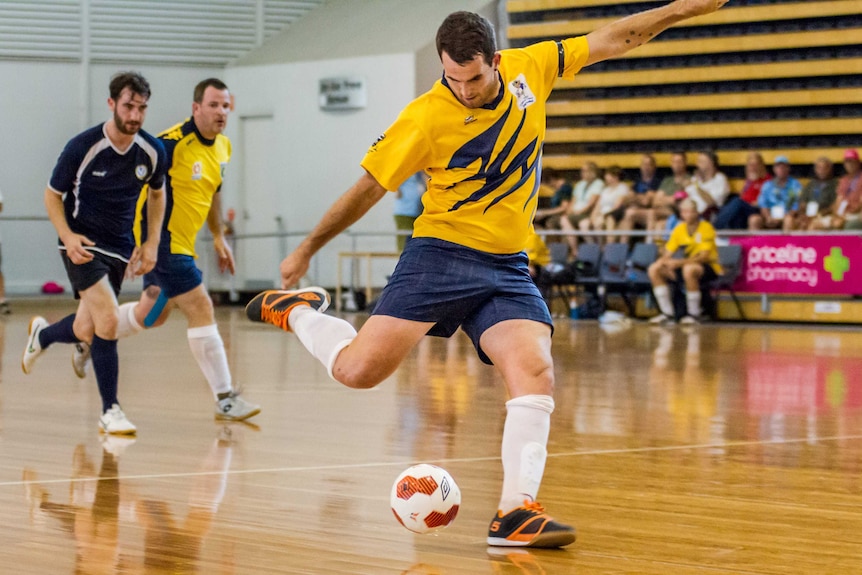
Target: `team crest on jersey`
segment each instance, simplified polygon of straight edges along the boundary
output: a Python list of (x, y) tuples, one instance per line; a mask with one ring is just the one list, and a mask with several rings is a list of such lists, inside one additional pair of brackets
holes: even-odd
[(519, 110), (523, 110), (534, 103), (535, 103), (536, 99), (529, 86), (527, 85), (526, 80), (523, 74), (519, 74), (513, 81), (509, 82), (508, 87), (509, 91), (515, 96)]
[(148, 170), (145, 164), (136, 165), (135, 172), (136, 177), (140, 180), (145, 180), (148, 175)]
[(192, 171), (191, 180), (200, 180), (202, 177), (202, 162), (197, 161), (192, 164)]

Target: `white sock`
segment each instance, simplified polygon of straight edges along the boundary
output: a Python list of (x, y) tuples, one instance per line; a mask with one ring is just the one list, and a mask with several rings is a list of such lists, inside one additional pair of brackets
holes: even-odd
[(503, 514), (523, 504), (525, 499), (535, 501), (542, 478), (547, 454), (546, 448), (550, 426), (550, 416), (554, 409), (554, 399), (549, 395), (526, 395), (512, 399), (506, 403), (507, 415), (504, 427), (502, 443), (502, 460), (504, 473), (503, 486), (499, 507)]
[(686, 294), (687, 312), (689, 316), (695, 317), (699, 317), (702, 313), (701, 306), (701, 291), (689, 292), (687, 290)]
[(144, 329), (137, 321), (135, 317), (135, 312), (138, 302), (128, 302), (119, 306), (119, 311), (117, 337), (119, 339), (137, 334)]
[(334, 380), (333, 367), (339, 353), (353, 341), (357, 333), (353, 326), (344, 320), (321, 313), (308, 306), (298, 306), (290, 312), (288, 319), (289, 326), (309, 352), (325, 366), (329, 375)]
[(187, 334), (190, 348), (214, 395), (230, 392), (232, 388), (230, 374), (223, 342), (216, 324), (201, 327), (189, 328)]
[(653, 291), (660, 311), (665, 315), (669, 317), (674, 317), (674, 310), (670, 295), (670, 291), (667, 285), (662, 285), (653, 287)]

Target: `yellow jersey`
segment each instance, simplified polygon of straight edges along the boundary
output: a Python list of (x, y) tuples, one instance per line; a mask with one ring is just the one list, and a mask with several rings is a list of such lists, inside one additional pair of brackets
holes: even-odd
[(684, 221), (674, 227), (664, 249), (672, 253), (682, 248), (687, 258), (692, 257), (701, 252), (705, 252), (709, 254), (707, 262), (717, 274), (722, 274), (722, 269), (719, 263), (715, 228), (708, 222), (701, 220), (694, 234), (689, 234), (687, 225)]
[(571, 78), (586, 64), (589, 52), (585, 36), (556, 42), (542, 42), (520, 49), (502, 50), (499, 68), (500, 91), (496, 100), (480, 108), (467, 108), (453, 95), (443, 76), (429, 91), (408, 104), (396, 120), (369, 149), (361, 164), (384, 188), (393, 191), (413, 173), (422, 170), (429, 175), (428, 191), (423, 196), (424, 211), (415, 222), (413, 237), (433, 237), (493, 254), (518, 253), (526, 248), (537, 203), (541, 166), (541, 154), (546, 128), (545, 104), (562, 67), (562, 77)]
[[(215, 194), (220, 191), (226, 167), (231, 156), (231, 144), (228, 138), (221, 133), (212, 140), (205, 139), (198, 131), (193, 120), (190, 118), (158, 134), (167, 151), (168, 167), (166, 186), (166, 206), (159, 251), (169, 247), (172, 254), (181, 254), (196, 257), (195, 248), (196, 237), (206, 220)], [(142, 209), (142, 232), (146, 233), (146, 209)]]

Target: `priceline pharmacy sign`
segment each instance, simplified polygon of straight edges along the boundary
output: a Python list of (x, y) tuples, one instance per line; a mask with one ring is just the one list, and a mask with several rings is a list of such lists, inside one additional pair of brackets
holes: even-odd
[(769, 236), (733, 238), (730, 242), (743, 245), (744, 263), (742, 273), (734, 287), (738, 291), (765, 293), (855, 295), (862, 294), (862, 236), (825, 236)]

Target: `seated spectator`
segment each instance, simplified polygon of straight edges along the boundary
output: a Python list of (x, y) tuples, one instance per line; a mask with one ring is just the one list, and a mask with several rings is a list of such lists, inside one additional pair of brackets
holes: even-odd
[(792, 229), (794, 218), (799, 205), (799, 198), (802, 188), (801, 183), (790, 175), (791, 167), (787, 156), (780, 155), (775, 158), (773, 166), (774, 177), (763, 185), (758, 201), (759, 213), (751, 215), (749, 219), (749, 230), (774, 229), (781, 229), (786, 232)]
[(718, 157), (713, 151), (703, 151), (698, 154), (696, 162), (696, 170), (692, 180), (685, 190), (696, 205), (699, 214), (707, 219), (711, 219), (712, 215), (722, 207), (730, 192), (730, 185), (726, 175), (719, 171)]
[[(679, 208), (682, 221), (673, 230), (661, 257), (649, 267), (648, 271), (654, 294), (660, 313), (649, 321), (653, 323), (671, 323), (678, 317), (681, 324), (695, 324), (701, 322), (702, 308), (702, 287), (716, 278), (722, 271), (719, 264), (715, 230), (711, 224), (700, 217), (696, 204), (691, 198), (681, 200)], [(684, 287), (684, 300), (679, 307), (684, 309), (677, 309), (674, 305), (669, 282), (677, 289), (681, 283)], [(682, 257), (675, 257), (677, 250), (682, 250)]]
[[(649, 154), (644, 154), (641, 159), (639, 179), (634, 182), (633, 189), (634, 194), (629, 205), (625, 211), (619, 226), (620, 231), (629, 231), (635, 229), (636, 227), (649, 230), (655, 225), (656, 214), (654, 205), (662, 179), (658, 174), (654, 157)], [(627, 236), (622, 236), (624, 242)]]
[(551, 207), (551, 203), (555, 190), (550, 184), (546, 182), (544, 176), (540, 181), (539, 188), (537, 194), (537, 209), (546, 209)]
[[(606, 170), (604, 177), (605, 185), (594, 208), (590, 218), (580, 221), (580, 227), (582, 231), (597, 230), (614, 231), (617, 227), (618, 223), (622, 218), (625, 210), (626, 202), (630, 197), (632, 189), (622, 180), (624, 171), (618, 166), (612, 166)], [(612, 236), (608, 236), (605, 241), (612, 242), (616, 239)]]
[(547, 229), (559, 229), (559, 221), (569, 208), (573, 189), (571, 184), (567, 181), (563, 175), (552, 168), (544, 168), (542, 175), (542, 181), (545, 182), (554, 189), (554, 193), (550, 201), (550, 207), (543, 209), (537, 209), (534, 218), (534, 225), (540, 228)]
[[(687, 196), (684, 190), (691, 182), (691, 176), (688, 171), (688, 164), (686, 152), (677, 151), (670, 154), (670, 164), (671, 174), (662, 179), (659, 189), (654, 198), (653, 205), (655, 212), (654, 224), (650, 229), (656, 232), (660, 232), (664, 230), (667, 224), (667, 220), (675, 214), (676, 206), (678, 202), (677, 193), (682, 192)], [(651, 242), (653, 238), (649, 236), (646, 241)]]
[(771, 179), (761, 154), (757, 152), (752, 152), (747, 155), (745, 170), (746, 179), (742, 192), (739, 196), (732, 196), (719, 211), (714, 219), (713, 224), (716, 229), (747, 229), (749, 224), (749, 217), (760, 212), (757, 203), (763, 184)]
[(837, 201), (836, 212), (843, 220), (843, 229), (862, 229), (862, 217), (859, 216), (862, 212), (862, 168), (860, 168), (860, 160), (858, 152), (854, 149), (847, 149), (844, 154), (844, 163), (845, 175), (840, 179), (837, 189)]
[(588, 161), (581, 167), (581, 178), (575, 185), (568, 213), (560, 221), (560, 229), (570, 233), (566, 237), (573, 256), (577, 255), (578, 236), (572, 233), (580, 229), (581, 222), (589, 219), (605, 184), (601, 177), (600, 170), (594, 162)]
[(833, 162), (828, 157), (820, 157), (815, 161), (814, 166), (815, 177), (810, 180), (802, 190), (799, 200), (799, 206), (793, 224), (793, 229), (804, 230), (827, 230), (839, 228), (843, 222), (833, 212), (837, 196), (837, 181), (833, 176)]

